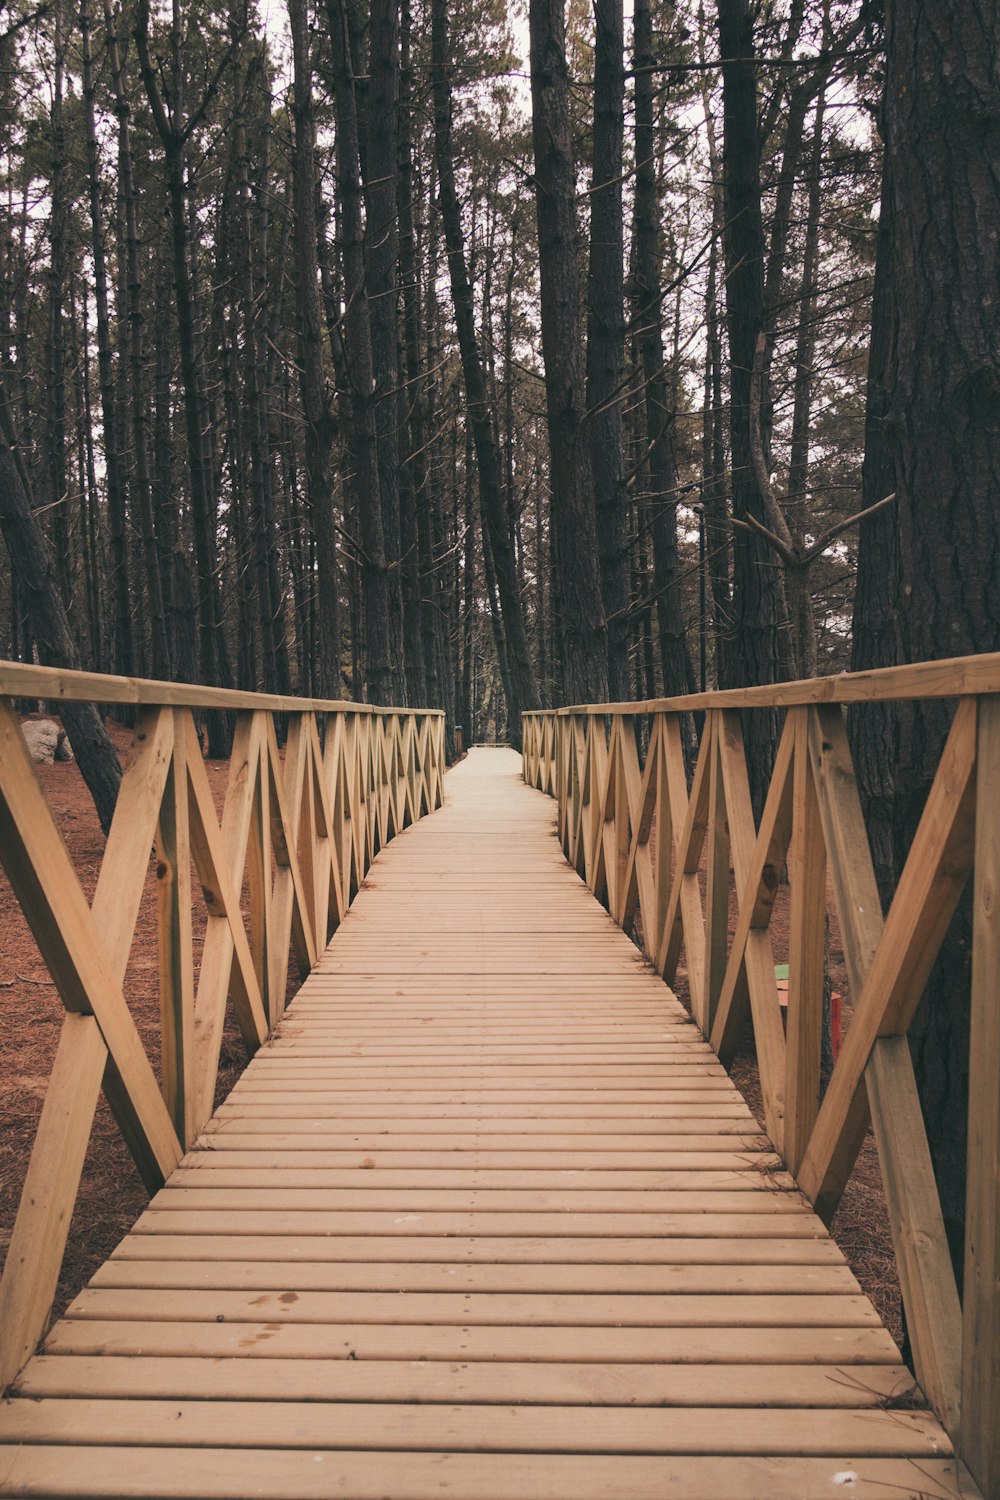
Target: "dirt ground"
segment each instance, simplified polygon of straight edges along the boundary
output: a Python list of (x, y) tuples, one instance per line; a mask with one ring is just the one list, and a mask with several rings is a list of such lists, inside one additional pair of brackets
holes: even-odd
[[(63, 1009), (5, 876), (0, 871), (0, 1250), (8, 1245), (23, 1179), (56, 1049)], [(96, 1116), (53, 1313), (61, 1312), (136, 1221), (148, 1199), (108, 1108), (102, 1101)], [(833, 1226), (834, 1236), (894, 1338), (902, 1338), (899, 1291), (875, 1147), (870, 1135)], [(105, 844), (92, 804), (74, 763), (37, 767), (46, 796), (88, 898), (93, 896)], [(127, 999), (155, 1070), (160, 1067), (155, 884), (151, 863), (125, 984)], [(229, 1023), (224, 1036), (217, 1099), (225, 1096), (246, 1063), (237, 1029)], [(759, 1085), (750, 1041), (734, 1067), (733, 1076), (760, 1119)], [(787, 957), (787, 902), (779, 898), (772, 922), (776, 962)], [(836, 927), (831, 930), (832, 987), (847, 992)], [(227, 776), (227, 764), (208, 762), (208, 776), (220, 807)], [(111, 723), (112, 736), (123, 755), (131, 738), (129, 729)], [(195, 912), (195, 959), (205, 918), (203, 909)], [(685, 976), (679, 972), (676, 988), (682, 1001), (685, 997)], [(289, 987), (297, 981), (292, 960)]]

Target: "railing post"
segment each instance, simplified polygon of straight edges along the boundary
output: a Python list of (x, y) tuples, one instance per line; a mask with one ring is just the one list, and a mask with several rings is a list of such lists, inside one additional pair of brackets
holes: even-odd
[(1000, 907), (1000, 697), (993, 695), (979, 699), (972, 972), (969, 1099), (960, 1452), (988, 1500), (1000, 1496), (1000, 1199)]
[(174, 735), (171, 765), (161, 805), (157, 835), (157, 875), (162, 1051), (162, 1077), (164, 1098), (183, 1148), (188, 1148), (197, 1130), (197, 1100), (193, 969), (191, 851), (186, 754), (186, 709), (174, 710)]

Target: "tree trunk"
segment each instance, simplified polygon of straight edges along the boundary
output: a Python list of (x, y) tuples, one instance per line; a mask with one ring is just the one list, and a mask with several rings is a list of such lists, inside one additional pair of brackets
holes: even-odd
[(319, 696), (341, 698), (339, 583), (337, 561), (337, 543), (330, 468), (333, 427), (324, 362), (325, 341), (319, 279), (317, 242), (315, 130), (307, 0), (289, 0), (288, 7), (293, 47), (293, 118), (294, 122), (293, 189), (300, 396), (305, 422), (305, 460), (307, 500), (317, 554), (319, 654), (317, 665)]
[(673, 398), (664, 358), (662, 303), (660, 287), (659, 216), (654, 136), (652, 27), (648, 0), (636, 0), (634, 8), (635, 126), (636, 175), (632, 272), (633, 290), (633, 325), (639, 354), (645, 417), (645, 472), (648, 477), (647, 503), (649, 511), (663, 693), (668, 696), (682, 695), (691, 687), (680, 595), (676, 514), (677, 479), (672, 440)]
[[(884, 153), (867, 381), (865, 447), (862, 480), (862, 508), (867, 508), (895, 490), (895, 468), (887, 428), (895, 312), (892, 283), (893, 203), (890, 156)], [(859, 530), (858, 565), (853, 615), (851, 670), (893, 666), (901, 659), (897, 609), (899, 581), (899, 540), (896, 506), (888, 506), (862, 520)], [(893, 702), (852, 706), (848, 714), (848, 731), (882, 904), (887, 909), (898, 875), (893, 828), (899, 737), (899, 706)]]
[(608, 686), (611, 699), (623, 702), (628, 696), (628, 587), (625, 518), (627, 501), (622, 444), (622, 390), (625, 346), (623, 200), (622, 180), (624, 125), (624, 25), (622, 0), (594, 0), (596, 29), (595, 50), (593, 149), (588, 295), (587, 366), (586, 400), (589, 416), (588, 430), (595, 497), (603, 600), (607, 626)]
[(89, 0), (80, 0), (79, 12), (82, 49), (82, 77), (86, 139), (86, 156), (94, 279), (99, 382), (104, 440), (106, 490), (112, 552), (112, 589), (116, 670), (128, 676), (134, 673), (131, 608), (132, 604), (126, 541), (126, 479), (119, 439), (120, 425), (116, 408), (116, 388), (110, 319), (104, 233), (101, 208)]
[(390, 623), (390, 577), (385, 550), (382, 507), (380, 503), (371, 337), (362, 221), (358, 114), (350, 44), (350, 20), (344, 0), (328, 0), (336, 116), (336, 168), (339, 211), (338, 222), (343, 261), (344, 326), (344, 365), (350, 389), (343, 393), (350, 410), (349, 445), (353, 459), (352, 483), (359, 520), (365, 644), (365, 684), (368, 701), (385, 705), (398, 701), (399, 659), (393, 662)]
[(369, 50), (366, 149), (362, 162), (365, 208), (365, 258), (370, 328), (378, 471), (384, 548), (387, 566), (386, 591), (391, 702), (402, 705), (407, 701), (406, 659), (407, 645), (403, 633), (402, 544), (399, 473), (400, 451), (399, 439), (401, 404), (399, 385), (397, 297), (397, 118), (399, 99), (399, 0), (372, 0), (369, 9)]
[[(764, 326), (764, 241), (762, 228), (756, 68), (751, 0), (717, 0), (723, 81), (724, 129), (722, 158), (725, 204), (724, 233), (727, 323), (729, 339), (730, 426), (733, 518), (741, 522), (749, 515), (765, 524), (765, 502), (754, 477), (751, 449), (751, 393), (756, 345)], [(727, 655), (731, 686), (767, 684), (779, 679), (780, 648), (779, 633), (784, 622), (776, 566), (766, 541), (739, 527), (733, 538), (732, 649)], [(777, 731), (777, 715), (761, 712), (747, 716), (746, 743), (754, 805), (759, 813), (770, 777)]]
[(563, 0), (531, 0), (529, 17), (532, 108), (542, 335), (551, 470), (552, 514), (565, 687), (569, 703), (606, 702), (608, 689), (607, 630), (601, 588), (593, 476), (585, 423), (586, 409), (575, 199), (575, 169), (569, 119), (569, 89)]

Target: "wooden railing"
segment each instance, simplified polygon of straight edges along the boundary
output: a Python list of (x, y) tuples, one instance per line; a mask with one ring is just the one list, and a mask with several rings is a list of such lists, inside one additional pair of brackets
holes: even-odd
[[(621, 926), (641, 939), (647, 958), (670, 984), (683, 949), (693, 1018), (724, 1063), (731, 1061), (748, 1018), (752, 1022), (767, 1131), (823, 1218), (832, 1218), (871, 1121), (880, 1158), (915, 1371), (924, 1391), (987, 1496), (1000, 1496), (1000, 691), (1000, 654), (660, 701), (579, 707), (523, 714), (523, 778), (558, 801), (558, 835), (566, 857)], [(964, 1296), (957, 1292), (906, 1033), (960, 897), (974, 869), (973, 948)], [(883, 917), (847, 735), (843, 704), (924, 698), (958, 699), (950, 734), (887, 916)], [(853, 1013), (838, 1061), (820, 1089), (828, 878), (839, 922)], [(747, 712), (784, 710), (784, 722), (760, 825), (754, 819), (742, 734)], [(787, 1029), (782, 1018), (769, 922), (787, 869), (789, 911)], [(691, 713), (705, 716), (689, 789), (682, 738)], [(738, 918), (730, 938), (730, 881), (737, 897)]]
[[(443, 801), (444, 721), (439, 711), (399, 710), (73, 673), (0, 662), (0, 857), (66, 1012), (0, 1286), (0, 1390), (18, 1372), (44, 1331), (55, 1292), (95, 1110), (102, 1088), (149, 1191), (160, 1187), (212, 1112), (228, 999), (249, 1056), (266, 1041), (283, 1014), (291, 947), (303, 978), (341, 921), (379, 849), (406, 826), (438, 808)], [(94, 897), (87, 901), (30, 760), (12, 700), (21, 697), (134, 705), (134, 733)], [(153, 849), (156, 857), (161, 1013), (161, 1087), (139, 1036), (123, 983)], [(217, 817), (193, 715), (220, 708), (234, 715), (235, 729), (221, 820)], [(206, 928), (195, 982), (192, 865), (205, 898)], [(283, 715), (287, 738), (281, 756), (273, 715)], [(240, 910), (245, 884), (248, 892), (248, 922)]]

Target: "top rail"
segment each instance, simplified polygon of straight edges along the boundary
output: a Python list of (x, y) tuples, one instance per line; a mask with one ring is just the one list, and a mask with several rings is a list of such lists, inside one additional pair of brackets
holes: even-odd
[(659, 699), (569, 706), (549, 711), (559, 716), (586, 715), (634, 715), (651, 713), (786, 707), (959, 697), (1000, 692), (1000, 653), (989, 653), (752, 687), (723, 689)]
[(331, 700), (230, 689), (40, 666), (0, 660), (0, 696), (46, 699), (52, 702), (69, 701), (199, 708), (235, 711), (256, 710), (277, 713), (326, 713), (349, 712), (377, 716), (399, 715), (444, 718), (443, 709), (385, 707), (349, 700)]

